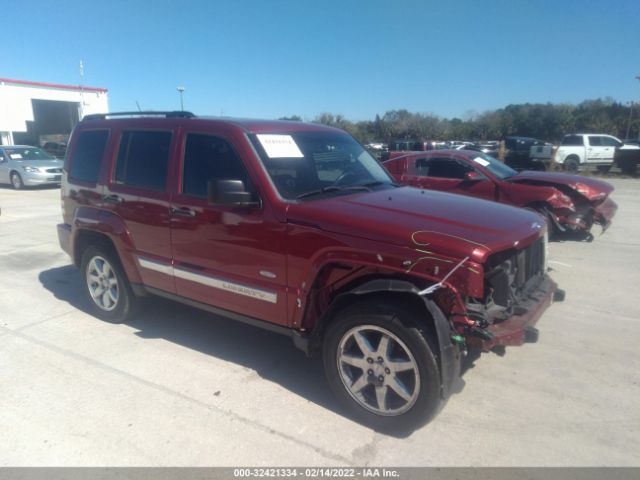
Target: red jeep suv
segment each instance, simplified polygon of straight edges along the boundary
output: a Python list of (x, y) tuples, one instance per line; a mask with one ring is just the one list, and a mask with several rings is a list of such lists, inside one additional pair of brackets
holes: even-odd
[(457, 386), (463, 357), (469, 348), (485, 350), (537, 340), (534, 324), (553, 300), (563, 296), (545, 273), (545, 223), (537, 214), (483, 200), (395, 185), (391, 177), (360, 144), (342, 130), (297, 122), (201, 118), (187, 112), (88, 115), (76, 127), (70, 140), (62, 184), (63, 223), (57, 226), (61, 245), (82, 272), (83, 288), (96, 316), (111, 321), (122, 321), (133, 312), (139, 296), (156, 294), (292, 337), (294, 344), (309, 354), (322, 352), (328, 383), (338, 399), (360, 419), (381, 430), (412, 430), (428, 421)]

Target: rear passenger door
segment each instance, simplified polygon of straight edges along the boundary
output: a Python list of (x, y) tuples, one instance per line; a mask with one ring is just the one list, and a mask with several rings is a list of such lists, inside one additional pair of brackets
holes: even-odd
[(269, 205), (265, 203), (260, 206), (238, 207), (210, 204), (207, 199), (207, 185), (210, 180), (242, 180), (257, 202), (260, 197), (247, 167), (240, 154), (242, 141), (221, 127), (208, 127), (200, 131), (193, 127), (185, 131), (181, 145), (182, 158), (177, 175), (180, 181), (171, 204), (172, 209), (171, 230), (176, 288), (178, 295), (228, 311), (261, 320), (284, 325), (288, 325), (285, 248), (285, 225), (278, 221)]
[(168, 169), (174, 146), (174, 131), (170, 129), (132, 129), (119, 131), (119, 142), (109, 182), (103, 196), (103, 202), (107, 208), (124, 220), (130, 240), (130, 246), (138, 264), (140, 274), (145, 285), (173, 293), (175, 288), (171, 264), (171, 247), (169, 221), (169, 195), (167, 189)]

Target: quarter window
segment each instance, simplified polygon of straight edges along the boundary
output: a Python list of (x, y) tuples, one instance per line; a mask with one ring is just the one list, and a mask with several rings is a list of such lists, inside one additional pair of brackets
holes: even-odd
[(583, 140), (582, 136), (576, 135), (566, 135), (562, 140), (561, 145), (566, 146), (583, 146)]
[(167, 171), (172, 133), (163, 131), (126, 131), (122, 133), (116, 166), (115, 182), (138, 188), (161, 191), (165, 190)]
[(100, 167), (104, 154), (109, 134), (109, 130), (91, 130), (89, 131), (82, 131), (79, 136), (74, 152), (69, 174), (73, 179), (90, 183), (96, 183), (98, 178)]
[(243, 180), (248, 189), (248, 176), (240, 159), (231, 147), (228, 142), (220, 138), (202, 134), (187, 134), (183, 171), (182, 190), (183, 194), (201, 198), (207, 198), (208, 182), (212, 180)]

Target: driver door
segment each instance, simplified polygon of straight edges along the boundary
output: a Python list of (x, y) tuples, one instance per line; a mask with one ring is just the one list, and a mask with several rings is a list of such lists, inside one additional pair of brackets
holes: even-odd
[(205, 131), (187, 130), (182, 137), (182, 156), (178, 165), (180, 182), (171, 200), (171, 241), (176, 288), (178, 295), (225, 310), (262, 320), (284, 325), (288, 325), (285, 250), (285, 226), (276, 219), (269, 205), (263, 204), (259, 207), (238, 207), (210, 204), (207, 198), (208, 182), (218, 180), (242, 180), (247, 190), (253, 193), (256, 200), (261, 199), (242, 160), (230, 139), (209, 129)]
[(474, 168), (459, 161), (453, 158), (443, 157), (432, 157), (430, 158), (421, 158), (417, 159), (414, 167), (416, 175), (415, 180), (412, 185), (424, 188), (460, 194), (492, 200), (496, 200), (496, 189), (494, 183), (483, 175), (484, 179), (480, 180), (467, 180), (465, 177), (466, 173), (473, 172), (478, 172)]

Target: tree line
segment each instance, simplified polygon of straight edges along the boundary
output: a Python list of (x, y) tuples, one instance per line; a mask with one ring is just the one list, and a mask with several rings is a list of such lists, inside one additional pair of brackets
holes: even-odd
[[(315, 117), (312, 122), (336, 127), (346, 130), (363, 143), (384, 142), (403, 139), (416, 141), (439, 140), (470, 140), (474, 141), (491, 140), (499, 140), (505, 136), (512, 135), (533, 137), (557, 144), (562, 136), (569, 133), (589, 132), (610, 134), (622, 139), (627, 137), (627, 128), (632, 139), (640, 136), (640, 105), (625, 105), (610, 98), (583, 101), (577, 105), (564, 103), (558, 104), (512, 104), (500, 109), (485, 112), (481, 114), (470, 114), (467, 119), (454, 118), (450, 119), (427, 113), (413, 113), (405, 109), (387, 111), (383, 116), (376, 115), (375, 119), (355, 122), (348, 120), (341, 114), (323, 113)], [(288, 120), (303, 120), (299, 115), (281, 118)]]

